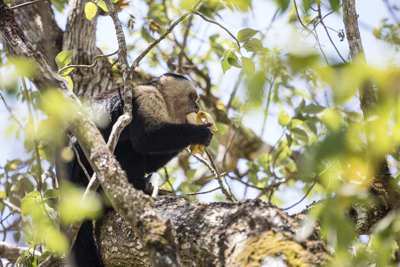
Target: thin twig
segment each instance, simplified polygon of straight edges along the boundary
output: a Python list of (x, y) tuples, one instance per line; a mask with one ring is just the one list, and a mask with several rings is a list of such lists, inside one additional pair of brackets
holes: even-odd
[(25, 76), (21, 76), (21, 79), (24, 90), (22, 91), (24, 92), (27, 103), (28, 112), (29, 116), (29, 120), (33, 127), (32, 134), (34, 146), (35, 156), (37, 163), (37, 171), (36, 175), (37, 183), (37, 190), (41, 192), (42, 186), (42, 178), (41, 180), (42, 170), (41, 162), (38, 145), (39, 147), (39, 145), (36, 134), (36, 128), (34, 123), (32, 107), (32, 103), (30, 95), (30, 91), (29, 93), (25, 80)]
[(210, 193), (219, 189), (221, 189), (221, 187), (218, 187), (207, 191), (199, 192), (195, 192), (185, 194), (190, 196), (193, 195), (197, 195)]
[(215, 24), (219, 26), (223, 29), (237, 42), (238, 48), (239, 50), (241, 47), (240, 42), (238, 40), (229, 30), (217, 22), (209, 19), (205, 16), (199, 12), (198, 13), (197, 11), (193, 13), (199, 16), (204, 20), (211, 23)]
[(17, 9), (21, 7), (27, 6), (33, 4), (44, 1), (47, 1), (45, 0), (35, 0), (37, 1), (33, 1), (25, 3), (18, 5), (16, 5), (9, 8), (11, 9)]
[(170, 186), (172, 191), (173, 191), (174, 195), (176, 195), (176, 191), (174, 190), (173, 186), (170, 181), (169, 179), (169, 175), (167, 171), (167, 169), (168, 168), (164, 167), (164, 170), (166, 181)]
[(80, 158), (80, 156), (75, 146), (73, 141), (72, 140), (71, 136), (68, 133), (68, 136), (70, 140), (71, 146), (74, 151), (75, 155), (77, 159), (78, 163), (83, 171), (89, 182), (91, 179), (91, 178), (85, 167), (82, 162)]
[(313, 178), (314, 180), (313, 184), (311, 186), (303, 197), (303, 198), (299, 200), (299, 201), (292, 205), (286, 208), (281, 209), (283, 210), (287, 210), (290, 209), (299, 204), (307, 197), (315, 185), (318, 180), (319, 177), (324, 173), (330, 169), (335, 165), (336, 165), (338, 161), (336, 161), (336, 162), (320, 173)]
[(234, 200), (233, 198), (226, 189), (223, 183), (218, 169), (217, 168), (213, 159), (210, 152), (209, 152), (208, 148), (204, 148), (204, 150), (206, 153), (210, 161), (212, 168), (210, 169), (214, 174), (220, 186), (222, 193), (226, 196), (228, 200), (233, 202)]
[(117, 51), (110, 54), (104, 55), (98, 55), (94, 57), (94, 63), (90, 65), (69, 65), (63, 68), (58, 71), (58, 74), (61, 74), (62, 72), (63, 71), (70, 68), (92, 68), (96, 66), (98, 62), (99, 57), (100, 58), (112, 56), (118, 53), (119, 51), (118, 49)]
[(185, 30), (184, 37), (181, 47), (181, 51), (179, 55), (178, 62), (177, 71), (178, 73), (182, 73), (182, 63), (184, 52), (184, 50), (187, 44), (187, 39), (191, 25), (192, 25), (193, 15), (194, 14), (191, 14), (188, 19), (187, 25)]
[(348, 63), (347, 62), (342, 56), (338, 49), (331, 38), (326, 26), (323, 20), (321, 12), (320, 4), (318, 4), (318, 17), (319, 15), (321, 25), (323, 26), (328, 37), (331, 43), (335, 49), (339, 56), (343, 61), (344, 63)]
[(11, 109), (7, 104), (6, 101), (3, 96), (1, 92), (0, 93), (0, 97), (2, 100), (4, 104), (10, 115), (10, 117), (14, 119), (16, 123), (20, 126), (21, 129), (25, 129), (24, 128), (18, 120), (13, 114), (12, 110)]
[(9, 207), (10, 208), (10, 212), (13, 213), (21, 213), (21, 209), (10, 202), (4, 199), (0, 198), (0, 202)]
[(131, 66), (131, 72), (133, 73), (141, 60), (147, 55), (149, 51), (153, 48), (161, 41), (166, 38), (167, 35), (172, 32), (173, 29), (184, 19), (189, 15), (194, 12), (197, 7), (202, 1), (203, 0), (197, 0), (193, 6), (173, 23), (172, 24), (166, 31), (165, 33), (161, 35), (158, 39), (152, 42), (135, 60)]
[(317, 33), (315, 33), (311, 30), (305, 25), (304, 24), (301, 19), (300, 14), (299, 14), (297, 5), (296, 0), (294, 0), (294, 4), (296, 13), (296, 15), (300, 23), (303, 27), (305, 29), (312, 35), (313, 35), (316, 41), (321, 52), (322, 53), (327, 64), (329, 65), (329, 62), (323, 50), (318, 38)]

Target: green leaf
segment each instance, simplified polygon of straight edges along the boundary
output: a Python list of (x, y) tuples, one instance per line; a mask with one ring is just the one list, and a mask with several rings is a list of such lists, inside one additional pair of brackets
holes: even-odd
[(60, 192), (57, 190), (53, 189), (49, 189), (43, 194), (43, 198), (58, 198), (60, 196)]
[(296, 74), (299, 70), (310, 66), (311, 67), (318, 61), (319, 57), (319, 55), (317, 54), (308, 54), (302, 55), (292, 54), (288, 54), (289, 60), (289, 65), (290, 65), (292, 69), (294, 74)]
[(72, 50), (68, 50), (70, 51), (63, 51), (58, 54), (55, 59), (56, 63), (58, 67), (58, 69), (61, 69), (68, 65), (71, 61), (72, 56), (74, 51)]
[(307, 133), (303, 130), (296, 128), (292, 129), (291, 128), (291, 132), (294, 136), (294, 137), (306, 143), (308, 142), (308, 137)]
[(269, 51), (268, 49), (263, 47), (261, 40), (257, 39), (258, 38), (254, 38), (247, 41), (245, 42), (243, 46), (246, 50), (246, 51), (251, 52), (265, 52)]
[(290, 1), (291, 0), (275, 0), (280, 8), (282, 13), (288, 8)]
[(84, 11), (86, 15), (86, 17), (90, 22), (97, 13), (97, 8), (96, 4), (92, 3), (93, 2), (90, 2), (86, 3)]
[(320, 112), (324, 110), (326, 108), (319, 105), (311, 104), (307, 106), (302, 110), (302, 112), (310, 114), (315, 114)]
[(104, 1), (103, 0), (99, 0), (97, 4), (99, 8), (100, 7), (103, 11), (108, 12), (109, 12), (109, 11)]
[(255, 65), (252, 59), (244, 57), (241, 57), (242, 65), (243, 65), (243, 69), (246, 75), (248, 76), (252, 76), (254, 74), (255, 70)]
[(237, 37), (238, 41), (241, 43), (245, 42), (249, 40), (255, 35), (259, 32), (259, 31), (248, 28), (246, 28), (239, 31)]
[(334, 11), (338, 12), (340, 7), (340, 0), (329, 0), (331, 7)]
[(290, 123), (287, 128), (290, 129), (297, 128), (303, 124), (303, 121), (296, 119), (292, 119)]
[(232, 57), (228, 57), (228, 63), (232, 66), (239, 68), (243, 67), (238, 63), (238, 62), (237, 58)]
[(307, 121), (306, 123), (309, 129), (316, 135), (318, 134), (317, 127), (316, 129), (315, 122), (311, 121)]
[[(25, 196), (21, 201), (21, 214), (24, 215), (30, 215), (30, 213), (35, 209), (33, 209), (39, 202), (40, 193), (38, 191), (34, 191)], [(36, 195), (39, 194), (39, 197)]]
[(224, 56), (222, 60), (221, 61), (221, 65), (223, 70), (223, 74), (224, 73), (231, 68), (231, 64), (228, 61), (229, 53), (231, 53), (231, 50), (227, 50), (224, 52)]
[(284, 126), (288, 125), (291, 121), (291, 120), (290, 116), (286, 114), (282, 108), (279, 116), (278, 119), (279, 124), (284, 127)]
[(68, 76), (64, 76), (66, 77), (62, 77), (68, 82), (68, 84), (72, 91), (73, 89), (73, 83), (72, 79)]
[(60, 76), (66, 76), (72, 71), (76, 68), (75, 67), (71, 67), (69, 68), (68, 68), (64, 70), (60, 73)]
[(307, 12), (310, 10), (312, 4), (311, 0), (303, 0), (303, 5), (306, 13)]
[(4, 191), (0, 191), (0, 199), (6, 199), (7, 197), (6, 193)]

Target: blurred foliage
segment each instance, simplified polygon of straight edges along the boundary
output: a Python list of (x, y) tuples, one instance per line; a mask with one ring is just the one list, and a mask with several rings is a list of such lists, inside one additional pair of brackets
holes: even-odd
[[(371, 155), (387, 155), (396, 186), (399, 182), (400, 112), (400, 69), (397, 62), (389, 62), (385, 68), (368, 65), (358, 58), (346, 63), (339, 54), (326, 56), (328, 43), (320, 44), (319, 36), (304, 29), (299, 19), (313, 31), (315, 27), (322, 27), (320, 13), (341, 16), (341, 0), (297, 0), (297, 11), (292, 0), (273, 0), (278, 16), (293, 28), (295, 46), (273, 46), (269, 39), (267, 22), (259, 28), (250, 28), (245, 22), (241, 29), (235, 29), (236, 41), (224, 30), (213, 24), (213, 30), (204, 34), (200, 28), (207, 23), (197, 16), (193, 17), (183, 53), (181, 47), (186, 28), (190, 25), (186, 19), (174, 30), (172, 35), (149, 53), (142, 62), (153, 68), (175, 71), (180, 67), (182, 72), (191, 76), (205, 96), (212, 94), (220, 96), (213, 109), (201, 102), (202, 109), (216, 117), (220, 111), (226, 112), (229, 120), (217, 122), (219, 130), (215, 135), (209, 148), (215, 158), (227, 185), (237, 199), (257, 197), (286, 208), (288, 198), (281, 196), (292, 189), (303, 193), (309, 200), (326, 199), (310, 213), (321, 224), (322, 236), (332, 248), (332, 266), (391, 266), (399, 236), (400, 214), (393, 212), (379, 222), (372, 234), (360, 239), (346, 213), (352, 204), (369, 205), (374, 199), (368, 192), (376, 171), (370, 165)], [(3, 239), (26, 244), (42, 250), (42, 257), (33, 257), (28, 253), (21, 255), (18, 263), (34, 267), (50, 253), (65, 254), (68, 246), (67, 240), (60, 229), (69, 225), (75, 216), (97, 216), (101, 205), (96, 195), (86, 203), (81, 203), (82, 191), (70, 185), (63, 185), (61, 192), (54, 170), (54, 151), (57, 146), (61, 146), (62, 160), (72, 160), (72, 151), (65, 146), (67, 142), (63, 122), (74, 119), (71, 108), (55, 90), (49, 90), (42, 96), (27, 79), (35, 76), (35, 70), (27, 69), (26, 59), (11, 57), (1, 53), (0, 62), (0, 76), (2, 107), (10, 113), (4, 135), (21, 143), (25, 151), (20, 157), (9, 159), (0, 166), (0, 197), (21, 209), (21, 214), (0, 201), (0, 225)], [(136, 44), (129, 47), (131, 55), (141, 51), (168, 29), (171, 22), (194, 4), (195, 0), (181, 0), (177, 6), (171, 0), (140, 1), (149, 8), (138, 15), (130, 15), (124, 30), (136, 38)], [(212, 176), (207, 167), (191, 155), (185, 159), (174, 160), (158, 173), (163, 177), (162, 188), (191, 199), (198, 197), (186, 194), (209, 189), (196, 184), (196, 179)], [(272, 147), (252, 160), (240, 159), (234, 172), (226, 167), (238, 128), (249, 138), (257, 135), (266, 141), (267, 131), (277, 132), (279, 137), (268, 141)], [(204, 0), (198, 11), (223, 25), (246, 12), (252, 14), (256, 0)], [(372, 34), (397, 53), (399, 48), (399, 27), (389, 15), (373, 30)], [(373, 82), (378, 101), (376, 114), (364, 121), (357, 88), (369, 81)], [(219, 78), (212, 74), (217, 69), (225, 76), (235, 78), (236, 88), (225, 98), (226, 89), (215, 86)], [(62, 51), (55, 59), (59, 70), (71, 64), (72, 51)], [(103, 0), (85, 7), (85, 13), (89, 20), (98, 14), (98, 7), (107, 12)], [(67, 1), (51, 1), (57, 10), (63, 11)], [(59, 74), (69, 81), (72, 90), (72, 82), (68, 75), (75, 68), (68, 68)], [(226, 199), (219, 191), (214, 191), (209, 198), (219, 200)], [(251, 129), (244, 127), (246, 118), (253, 118)], [(229, 141), (224, 148), (220, 141), (227, 136)], [(230, 74), (234, 71), (241, 74), (235, 76)], [(339, 42), (342, 31), (338, 30)]]

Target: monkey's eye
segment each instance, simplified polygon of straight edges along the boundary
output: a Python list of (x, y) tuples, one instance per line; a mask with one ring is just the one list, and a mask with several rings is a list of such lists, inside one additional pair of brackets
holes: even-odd
[(189, 99), (192, 101), (196, 102), (196, 100), (197, 100), (195, 96), (191, 94), (190, 96), (189, 94)]

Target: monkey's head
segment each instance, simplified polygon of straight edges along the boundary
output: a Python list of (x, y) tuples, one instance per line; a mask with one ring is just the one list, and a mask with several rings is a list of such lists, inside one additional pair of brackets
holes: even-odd
[(197, 113), (200, 109), (198, 104), (199, 96), (195, 88), (194, 83), (190, 81), (183, 76), (171, 73), (167, 73), (156, 79), (157, 87), (164, 96), (169, 110), (169, 114), (175, 123), (183, 124), (187, 123), (186, 115), (193, 112)]

